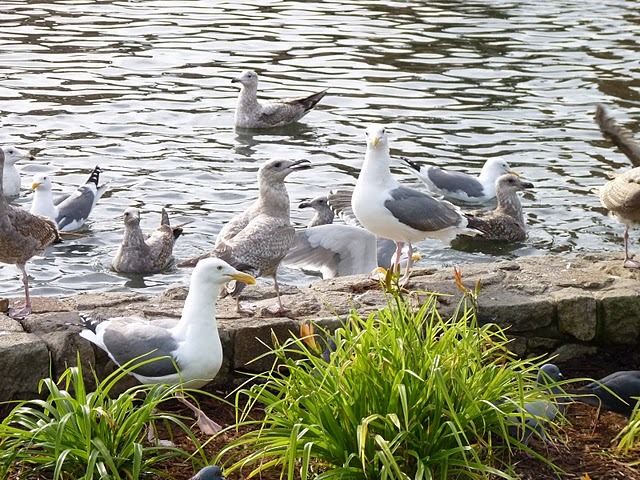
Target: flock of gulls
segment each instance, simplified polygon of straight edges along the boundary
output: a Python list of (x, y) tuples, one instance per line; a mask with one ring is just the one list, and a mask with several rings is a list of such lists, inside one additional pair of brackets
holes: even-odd
[[(282, 263), (320, 271), (325, 278), (346, 275), (367, 274), (380, 267), (404, 268), (401, 285), (407, 285), (416, 256), (413, 245), (429, 237), (448, 242), (459, 236), (482, 242), (520, 242), (526, 239), (526, 226), (518, 192), (533, 187), (502, 160), (489, 159), (477, 175), (402, 160), (427, 188), (414, 189), (400, 184), (390, 172), (389, 132), (385, 126), (373, 125), (365, 129), (366, 153), (354, 190), (341, 189), (300, 204), (300, 208), (311, 208), (316, 211), (307, 228), (296, 230), (290, 223), (290, 202), (285, 183), (287, 176), (312, 167), (309, 161), (271, 160), (260, 166), (257, 177), (259, 193), (254, 203), (223, 226), (208, 253), (178, 263), (178, 267), (194, 267), (181, 319), (150, 321), (135, 317), (97, 319), (83, 316), (81, 336), (103, 349), (118, 366), (145, 355), (165, 358), (139, 366), (133, 373), (143, 383), (184, 383), (197, 388), (216, 376), (222, 361), (222, 350), (215, 317), (216, 300), (222, 290), (236, 299), (238, 312), (253, 314), (253, 309), (239, 301), (244, 287), (255, 283), (255, 277), (273, 277), (277, 303), (269, 312), (282, 315), (288, 311), (280, 297), (276, 271)], [(0, 262), (16, 265), (21, 270), (25, 293), (25, 306), (8, 310), (9, 316), (21, 320), (31, 312), (26, 261), (81, 228), (109, 185), (100, 185), (101, 168), (95, 167), (84, 185), (65, 197), (53, 198), (51, 176), (39, 174), (32, 179), (33, 201), (30, 212), (9, 204), (9, 200), (19, 194), (21, 181), (15, 163), (30, 156), (11, 146), (0, 149)], [(164, 209), (158, 229), (146, 236), (140, 229), (140, 210), (129, 207), (124, 213), (124, 238), (111, 263), (115, 272), (141, 274), (161, 272), (173, 265), (172, 251), (184, 225), (172, 226)], [(601, 128), (635, 163), (636, 167), (605, 184), (600, 194), (602, 204), (627, 226), (624, 236), (626, 268), (640, 268), (628, 253), (628, 228), (640, 221), (640, 148), (631, 136), (599, 106), (596, 118)], [(234, 119), (236, 128), (261, 129), (279, 127), (300, 120), (325, 96), (325, 90), (306, 97), (262, 102), (257, 99), (258, 75), (253, 71), (246, 71), (232, 81), (241, 85)], [(605, 378), (587, 393), (597, 398), (600, 406), (630, 415), (631, 396), (640, 394), (640, 372), (619, 372), (619, 376)], [(628, 403), (623, 409), (597, 390), (603, 383)], [(495, 209), (464, 210), (455, 203), (480, 204), (496, 201)], [(214, 432), (220, 427), (198, 411), (201, 428)], [(538, 404), (531, 409), (548, 409)]]

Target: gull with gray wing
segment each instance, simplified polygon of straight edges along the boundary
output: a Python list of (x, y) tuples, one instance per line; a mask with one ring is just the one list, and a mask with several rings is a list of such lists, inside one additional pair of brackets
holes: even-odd
[(38, 174), (34, 176), (32, 186), (34, 196), (31, 209), (31, 213), (44, 216), (56, 222), (60, 231), (65, 232), (75, 231), (82, 227), (100, 198), (106, 191), (107, 185), (98, 186), (101, 170), (97, 165), (85, 184), (79, 187), (73, 193), (54, 202), (52, 194), (52, 184), (50, 176), (46, 174)]
[(27, 159), (33, 159), (34, 157), (30, 154), (20, 150), (14, 146), (8, 145), (1, 148), (3, 150), (4, 156), (3, 188), (4, 195), (9, 198), (18, 196), (20, 191), (21, 183), (20, 173), (15, 166), (17, 162)]
[(326, 90), (308, 96), (297, 98), (291, 98), (261, 102), (257, 98), (258, 76), (255, 71), (248, 70), (232, 80), (233, 83), (240, 83), (241, 86), (235, 113), (235, 127), (258, 129), (280, 127), (297, 121), (309, 112), (326, 94)]

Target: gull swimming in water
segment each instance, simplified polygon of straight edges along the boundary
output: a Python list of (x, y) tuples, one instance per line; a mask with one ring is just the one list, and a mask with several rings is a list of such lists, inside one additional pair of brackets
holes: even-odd
[(33, 159), (33, 155), (20, 150), (14, 146), (8, 145), (10, 146), (3, 146), (2, 148), (4, 155), (3, 189), (4, 196), (9, 198), (18, 196), (20, 191), (21, 183), (20, 173), (15, 166), (16, 163), (22, 160)]
[[(83, 329), (80, 335), (106, 352), (119, 367), (134, 361), (141, 363), (130, 373), (143, 384), (181, 384), (189, 388), (199, 388), (210, 382), (218, 373), (222, 364), (223, 352), (216, 319), (216, 302), (221, 286), (231, 280), (253, 284), (256, 280), (249, 275), (238, 271), (220, 259), (212, 258), (203, 260), (196, 265), (191, 276), (189, 291), (179, 320), (174, 318), (150, 321), (140, 317), (117, 317), (103, 320), (99, 319), (83, 318)], [(220, 427), (201, 412), (198, 418), (201, 429), (207, 433), (219, 431)]]
[(172, 252), (175, 241), (183, 233), (182, 226), (171, 227), (168, 215), (165, 209), (162, 209), (160, 226), (153, 232), (147, 236), (143, 235), (140, 225), (140, 211), (136, 208), (127, 208), (123, 216), (125, 228), (123, 240), (112, 261), (112, 267), (116, 272), (132, 274), (147, 274), (160, 272), (167, 268), (173, 260)]
[(394, 266), (398, 268), (404, 242), (408, 247), (408, 259), (405, 273), (400, 281), (403, 286), (408, 281), (413, 263), (413, 243), (428, 238), (435, 238), (448, 242), (461, 233), (478, 233), (467, 227), (468, 221), (459, 208), (448, 202), (440, 200), (422, 192), (402, 186), (392, 177), (389, 166), (391, 161), (386, 129), (382, 126), (374, 125), (366, 129), (367, 147), (365, 158), (352, 197), (352, 210), (359, 222), (368, 230), (378, 236), (391, 239), (396, 242), (396, 252)]
[(107, 185), (98, 186), (101, 169), (96, 166), (86, 183), (69, 195), (54, 202), (52, 194), (52, 184), (50, 176), (46, 174), (38, 174), (34, 176), (32, 186), (34, 193), (31, 213), (44, 216), (56, 222), (60, 231), (65, 232), (75, 231), (82, 227), (101, 196), (105, 193)]
[(482, 168), (480, 173), (477, 177), (466, 173), (443, 169), (435, 166), (421, 165), (405, 158), (401, 159), (409, 165), (416, 176), (423, 181), (430, 191), (446, 198), (471, 203), (484, 203), (496, 197), (495, 184), (498, 177), (507, 173), (513, 173), (506, 161), (494, 158), (487, 160)]
[(47, 246), (60, 241), (59, 233), (55, 223), (45, 218), (33, 215), (26, 211), (8, 204), (2, 190), (4, 163), (5, 156), (4, 151), (0, 148), (0, 262), (14, 264), (19, 268), (23, 275), (22, 279), (25, 292), (25, 305), (20, 311), (10, 307), (8, 314), (11, 318), (20, 319), (24, 318), (31, 313), (31, 303), (29, 293), (28, 277), (25, 266), (27, 261), (35, 255), (43, 253)]
[[(281, 314), (289, 311), (282, 305), (277, 278), (277, 270), (280, 263), (289, 250), (294, 240), (295, 231), (290, 222), (290, 201), (284, 181), (289, 174), (300, 170), (310, 168), (310, 161), (273, 160), (263, 164), (258, 171), (259, 197), (248, 209), (232, 218), (219, 232), (213, 250), (205, 254), (180, 263), (179, 267), (195, 266), (202, 258), (215, 257), (223, 259), (233, 266), (256, 277), (263, 276), (271, 276), (274, 281), (274, 287), (277, 298), (277, 305), (269, 310), (272, 314)], [(237, 284), (229, 292), (236, 300), (238, 313), (254, 314), (253, 309), (241, 307), (239, 297), (244, 287)]]
[(630, 227), (640, 224), (640, 167), (637, 167), (623, 173), (605, 184), (600, 190), (599, 196), (603, 206), (609, 210), (615, 218), (626, 226), (623, 234), (625, 254), (624, 267), (632, 269), (640, 268), (640, 262), (631, 259), (628, 248), (629, 234)]
[(305, 97), (284, 99), (261, 102), (257, 99), (258, 76), (255, 71), (246, 70), (239, 76), (233, 79), (232, 82), (241, 84), (235, 115), (235, 126), (242, 128), (270, 128), (283, 126), (297, 121), (309, 112), (326, 94), (326, 90)]
[(468, 220), (468, 226), (483, 234), (473, 238), (481, 241), (489, 241), (510, 243), (526, 240), (526, 226), (520, 200), (517, 192), (529, 188), (533, 188), (533, 184), (524, 181), (514, 174), (506, 174), (501, 176), (496, 180), (497, 206), (495, 210), (476, 210), (463, 213)]

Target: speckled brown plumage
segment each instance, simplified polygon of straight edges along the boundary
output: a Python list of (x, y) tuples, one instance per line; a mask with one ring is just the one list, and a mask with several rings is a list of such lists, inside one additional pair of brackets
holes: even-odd
[[(258, 173), (259, 197), (247, 210), (237, 215), (223, 227), (219, 233), (213, 250), (208, 253), (180, 263), (178, 266), (193, 266), (202, 259), (212, 256), (220, 258), (241, 271), (249, 273), (255, 277), (262, 276), (271, 276), (274, 280), (274, 286), (278, 300), (278, 307), (272, 313), (282, 313), (287, 310), (281, 304), (276, 274), (279, 264), (292, 245), (295, 233), (290, 223), (290, 202), (284, 181), (289, 174), (297, 170), (309, 168), (310, 164), (306, 161), (273, 160), (262, 165)], [(238, 283), (230, 292), (238, 301), (238, 310), (244, 313), (249, 313), (252, 311), (240, 308), (239, 297), (244, 284)]]
[(2, 192), (2, 172), (4, 168), (4, 154), (0, 148), (0, 262), (16, 265), (23, 272), (23, 282), (25, 290), (25, 306), (20, 312), (10, 308), (9, 315), (15, 318), (25, 318), (31, 311), (31, 307), (29, 295), (28, 279), (25, 268), (26, 262), (35, 255), (43, 253), (46, 247), (60, 240), (58, 230), (55, 223), (43, 217), (33, 215), (26, 211), (8, 204)]
[(604, 137), (609, 139), (613, 143), (628, 157), (634, 167), (640, 167), (640, 143), (634, 137), (632, 132), (624, 127), (618, 124), (614, 118), (610, 114), (603, 105), (598, 105), (596, 110), (595, 119)]

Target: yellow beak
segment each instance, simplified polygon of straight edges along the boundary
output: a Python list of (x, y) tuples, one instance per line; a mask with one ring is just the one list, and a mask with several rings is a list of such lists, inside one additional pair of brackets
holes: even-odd
[(254, 277), (248, 274), (241, 272), (237, 272), (239, 273), (231, 274), (226, 275), (237, 281), (250, 285), (252, 285), (256, 283), (256, 281)]
[(39, 184), (41, 183), (35, 182), (31, 185), (31, 189), (34, 190), (41, 185)]
[(380, 139), (377, 137), (373, 137), (371, 140), (373, 147), (377, 147), (378, 142), (379, 144)]
[(518, 177), (519, 178), (521, 178), (521, 175), (514, 171), (509, 171), (506, 173), (511, 174), (512, 174)]

